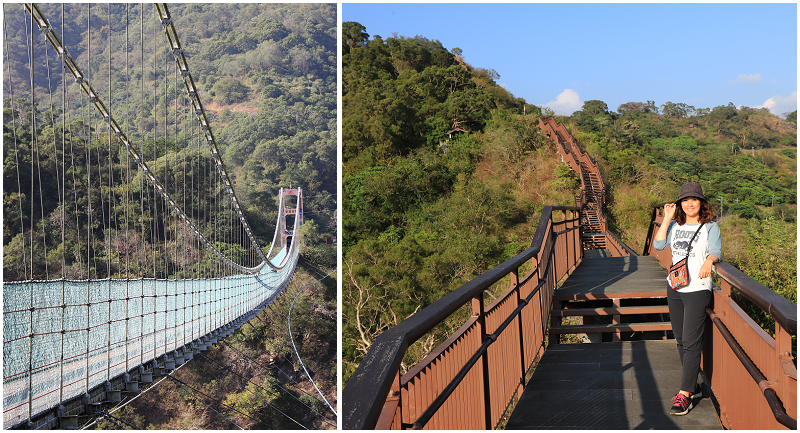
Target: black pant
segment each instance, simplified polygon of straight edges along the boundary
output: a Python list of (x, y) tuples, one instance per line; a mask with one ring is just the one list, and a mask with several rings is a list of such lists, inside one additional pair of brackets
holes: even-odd
[(704, 326), (707, 315), (705, 310), (710, 304), (712, 297), (712, 292), (708, 290), (684, 293), (669, 288), (667, 298), (673, 332), (676, 339), (680, 358), (682, 362), (682, 378), (680, 390), (694, 392), (697, 382), (697, 378), (700, 371), (701, 356), (703, 341)]

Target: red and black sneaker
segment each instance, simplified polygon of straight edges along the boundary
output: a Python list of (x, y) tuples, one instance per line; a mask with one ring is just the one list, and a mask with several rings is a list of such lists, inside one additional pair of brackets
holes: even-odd
[(685, 415), (693, 408), (692, 399), (679, 392), (672, 400), (673, 401), (673, 405), (670, 411), (671, 415)]

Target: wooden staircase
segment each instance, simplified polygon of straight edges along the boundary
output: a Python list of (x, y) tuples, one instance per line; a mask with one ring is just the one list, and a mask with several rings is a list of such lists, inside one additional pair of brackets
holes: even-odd
[(667, 313), (665, 273), (656, 259), (636, 256), (630, 249), (622, 248), (622, 243), (609, 233), (604, 210), (606, 189), (597, 163), (578, 147), (577, 141), (565, 127), (551, 119), (539, 119), (539, 123), (542, 130), (554, 143), (563, 160), (575, 172), (581, 174), (581, 191), (574, 201), (581, 208), (582, 238), (584, 258), (575, 271), (555, 293), (551, 312), (550, 343), (558, 343), (562, 334), (579, 334), (582, 341), (589, 340), (593, 342), (666, 338), (666, 331), (671, 330), (671, 323), (664, 321)]
[(584, 164), (581, 164), (581, 171), (586, 199), (582, 207), (582, 214), (585, 216), (588, 226), (583, 233), (583, 249), (606, 249), (605, 222), (602, 211), (604, 187), (598, 173), (591, 172)]
[[(603, 211), (605, 200), (605, 186), (601, 176), (598, 164), (579, 148), (575, 139), (563, 125), (556, 122), (551, 118), (545, 119), (539, 118), (539, 125), (542, 130), (554, 143), (564, 163), (568, 164), (573, 171), (580, 174), (581, 182), (581, 193), (576, 198), (576, 206), (581, 207), (582, 221), (585, 226), (583, 233), (583, 249), (603, 249), (607, 248), (609, 240), (607, 236), (607, 223)], [(619, 251), (619, 247), (612, 250)]]

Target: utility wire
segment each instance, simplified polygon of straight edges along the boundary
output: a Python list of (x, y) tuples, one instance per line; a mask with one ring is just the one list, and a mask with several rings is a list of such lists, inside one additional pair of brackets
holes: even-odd
[(120, 429), (124, 430), (128, 430), (125, 427), (116, 422), (115, 418), (109, 417), (108, 421), (110, 422)]
[[(232, 424), (239, 428), (239, 429), (243, 430), (243, 428), (235, 423), (231, 420), (200, 399), (196, 397), (193, 393), (184, 387), (185, 383), (169, 375), (166, 376), (179, 386), (190, 394), (194, 398), (202, 403), (207, 407), (227, 420)], [(199, 391), (198, 391), (187, 384), (186, 385), (200, 393), (206, 395)], [(215, 402), (217, 400), (212, 398)], [(242, 412), (236, 411), (240, 413)]]
[[(236, 352), (250, 364), (259, 367), (262, 371), (269, 369), (263, 365), (253, 361), (245, 354), (238, 349), (224, 341), (221, 341), (228, 347)], [(290, 379), (292, 383), (299, 386), (299, 383), (292, 377), (282, 369), (276, 365), (276, 368), (282, 373)], [(307, 392), (301, 388), (297, 388), (302, 392), (307, 395), (315, 399), (320, 400), (317, 396)], [(298, 399), (301, 403), (305, 405), (305, 403)], [(292, 362), (287, 359), (287, 362)], [(293, 368), (295, 366), (292, 364)]]
[(119, 421), (131, 427), (136, 430), (140, 430), (142, 429), (133, 424), (126, 421), (125, 420), (111, 415), (105, 411), (100, 411), (103, 415), (103, 417), (99, 418), (98, 421), (101, 420), (106, 417), (110, 418), (109, 421), (122, 428), (125, 429), (125, 428), (121, 426), (114, 421), (115, 420)]
[(317, 277), (319, 278), (323, 278), (325, 277), (336, 271), (334, 271), (326, 273), (326, 271), (320, 267), (317, 263), (313, 262), (306, 258), (305, 258), (301, 255), (299, 258), (303, 260), (305, 264), (313, 268), (312, 270), (316, 272), (323, 277)]
[[(171, 376), (166, 376), (170, 379), (188, 387), (192, 389), (206, 397), (214, 401), (219, 402), (218, 400), (202, 392), (182, 381), (178, 379)], [(267, 402), (268, 405), (280, 413), (300, 426), (307, 430), (307, 428), (272, 405)], [(231, 409), (244, 416), (254, 420), (260, 423), (261, 421), (250, 416), (236, 409), (222, 403), (218, 403), (223, 406)], [(213, 410), (208, 404), (207, 406)]]
[[(108, 413), (109, 415), (123, 408), (138, 398), (143, 395), (148, 391), (155, 388), (160, 383), (167, 379), (167, 375), (160, 380), (154, 384), (148, 387), (140, 392), (134, 397), (126, 401), (122, 404), (116, 407)], [(95, 418), (95, 420), (81, 429), (84, 430), (92, 426), (100, 420)], [(176, 372), (184, 366), (188, 364), (188, 360), (186, 363), (182, 364), (172, 371), (170, 374), (174, 374)]]
[[(254, 362), (245, 354), (240, 351), (240, 350), (229, 344), (226, 341), (222, 340), (222, 343), (236, 352), (242, 357), (250, 363), (259, 366), (263, 369), (267, 369), (262, 365)], [(290, 379), (294, 384), (299, 385), (293, 378), (282, 369), (278, 366), (276, 366), (278, 369), (280, 371)], [(301, 291), (310, 286), (316, 284), (334, 272), (334, 271), (331, 272), (324, 275), (324, 276), (308, 286), (304, 287)], [(306, 391), (301, 388), (299, 390), (308, 395), (318, 400), (320, 400), (317, 397)], [(323, 400), (333, 412), (335, 415), (336, 413), (332, 408), (330, 404), (323, 398)], [(296, 368), (290, 359), (286, 358), (286, 361), (289, 362), (292, 367)], [(319, 390), (314, 383), (312, 379), (311, 382), (319, 393)], [(269, 317), (270, 322), (277, 322), (271, 317)], [(323, 274), (324, 274), (324, 271), (317, 271)], [(299, 355), (295, 355), (298, 357), (299, 361)], [(307, 370), (306, 372), (307, 376), (308, 374)], [(306, 404), (301, 401), (301, 403)], [(305, 369), (305, 366), (302, 367)], [(291, 313), (291, 307), (290, 310)], [(291, 338), (291, 332), (290, 335)], [(301, 363), (302, 366), (302, 360)]]
[[(268, 389), (239, 374), (234, 371), (229, 367), (223, 366), (207, 357), (201, 353), (200, 355), (218, 368), (222, 371), (226, 370), (240, 378), (246, 380), (250, 383), (266, 391)], [(329, 419), (315, 410), (314, 408), (307, 405), (296, 397), (290, 391), (283, 387), (278, 384), (278, 387), (294, 398), (299, 402), (315, 413), (323, 418), (328, 423), (335, 426), (335, 424), (332, 424)]]
[(289, 310), (287, 322), (288, 322), (289, 334), (295, 353), (309, 380), (326, 403), (334, 414), (338, 415), (338, 413), (334, 410), (332, 406), (327, 400), (321, 392), (311, 377), (306, 368), (300, 357), (295, 344), (291, 331), (291, 311), (295, 301), (303, 291), (307, 288), (317, 284), (325, 278), (326, 278), (335, 271), (332, 271), (324, 277), (302, 288), (297, 294), (293, 300)]
[[(305, 429), (308, 429), (300, 423), (281, 411), (276, 407), (267, 401), (262, 398), (263, 401), (270, 407)], [(230, 368), (224, 368), (215, 362), (204, 356), (203, 357), (212, 363), (218, 370), (223, 371), (227, 370), (233, 372)], [(250, 391), (252, 394), (252, 390), (249, 389), (240, 382), (239, 383), (244, 389)], [(248, 381), (261, 388), (266, 390), (267, 389), (254, 383), (248, 380)]]

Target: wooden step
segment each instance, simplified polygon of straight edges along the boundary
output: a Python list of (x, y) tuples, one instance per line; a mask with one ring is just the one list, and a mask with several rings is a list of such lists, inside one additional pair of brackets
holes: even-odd
[(553, 301), (581, 301), (603, 299), (633, 299), (656, 298), (661, 298), (666, 299), (666, 281), (663, 282), (664, 290), (645, 292), (621, 293), (592, 293), (570, 294), (563, 294), (556, 290), (553, 296)]
[(610, 324), (584, 325), (550, 326), (549, 331), (550, 334), (567, 334), (590, 333), (625, 332), (667, 331), (672, 330), (672, 326), (670, 322), (651, 322), (647, 323), (632, 323)]
[(669, 313), (668, 306), (664, 305), (658, 306), (642, 306), (620, 307), (585, 308), (578, 308), (555, 310), (551, 310), (551, 316), (557, 317), (580, 316), (589, 316), (620, 315), (643, 314), (652, 314)]

